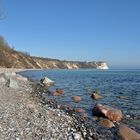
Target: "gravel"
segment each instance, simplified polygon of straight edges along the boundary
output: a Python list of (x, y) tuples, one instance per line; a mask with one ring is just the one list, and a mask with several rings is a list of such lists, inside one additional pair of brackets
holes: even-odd
[(93, 140), (91, 139), (98, 140), (109, 140), (113, 139), (120, 140), (115, 134), (115, 130), (106, 129), (102, 127), (94, 121), (91, 121), (87, 118), (81, 117), (72, 110), (62, 110), (58, 104), (54, 101), (50, 101), (50, 99), (45, 99), (41, 96), (45, 89), (41, 86), (29, 81), (17, 81), (20, 88), (16, 89), (9, 88), (2, 83), (0, 83), (0, 114), (1, 112), (0, 119), (0, 139), (3, 140)]

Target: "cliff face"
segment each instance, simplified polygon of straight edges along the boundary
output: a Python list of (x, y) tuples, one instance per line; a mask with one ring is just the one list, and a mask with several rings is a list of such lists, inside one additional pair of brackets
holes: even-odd
[(15, 51), (15, 50), (10, 48), (7, 43), (6, 43), (2, 37), (0, 37), (0, 67), (11, 68), (29, 68), (33, 69), (38, 68), (55, 69), (73, 69), (86, 68), (103, 69), (108, 69), (108, 67), (106, 63), (104, 62), (98, 62), (92, 61), (94, 62), (89, 62), (71, 61), (62, 61), (55, 59), (43, 58), (37, 57), (33, 57), (29, 55), (26, 53)]

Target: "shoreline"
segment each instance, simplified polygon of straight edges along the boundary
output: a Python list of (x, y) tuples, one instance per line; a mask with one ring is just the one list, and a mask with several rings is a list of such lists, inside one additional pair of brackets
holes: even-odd
[(44, 91), (44, 89), (34, 82), (28, 81), (24, 81), (21, 76), (20, 79), (16, 79), (18, 75), (15, 75), (14, 71), (15, 72), (23, 71), (23, 69), (2, 69), (0, 72), (1, 73), (5, 72), (12, 75), (9, 77), (18, 80), (13, 82), (16, 82), (19, 84), (17, 88), (13, 89), (8, 87), (4, 84), (0, 84), (0, 111), (3, 112), (1, 116), (0, 123), (0, 132), (1, 130), (0, 138), (3, 139), (7, 138), (8, 139), (19, 139), (17, 140), (24, 139), (44, 139), (48, 140), (52, 139), (55, 140), (60, 139), (64, 140), (69, 139), (75, 140), (94, 139), (108, 140), (110, 138), (114, 138), (113, 134), (107, 130), (103, 130), (106, 132), (99, 133), (98, 125), (95, 125), (95, 128), (87, 124), (86, 119), (81, 118), (72, 111), (65, 112), (64, 110), (60, 109), (58, 104), (53, 101), (48, 103), (40, 96)]
[[(1, 84), (0, 89), (3, 89), (3, 92), (4, 96), (8, 96), (5, 94), (7, 91), (9, 96), (11, 96), (11, 100), (13, 103), (12, 98), (18, 98), (15, 103), (15, 107), (17, 108), (14, 113), (18, 112), (20, 115), (19, 117), (18, 114), (14, 115), (18, 118), (21, 117), (19, 120), (15, 118), (15, 120), (11, 118), (11, 114), (13, 113), (13, 109), (10, 113), (8, 113), (11, 120), (21, 125), (21, 128), (17, 127), (16, 130), (12, 131), (9, 132), (8, 128), (10, 128), (10, 126), (8, 126), (7, 130), (10, 134), (14, 136), (13, 139), (17, 138), (21, 139), (26, 138), (27, 140), (27, 132), (28, 131), (24, 130), (23, 131), (21, 135), (20, 129), (24, 129), (27, 127), (29, 132), (30, 132), (28, 138), (35, 139), (43, 138), (48, 140), (53, 138), (53, 140), (58, 139), (62, 139), (83, 140), (88, 140), (92, 139), (99, 140), (97, 139), (103, 140), (107, 140), (112, 139), (117, 140), (121, 139), (117, 134), (117, 127), (109, 129), (106, 128), (98, 124), (97, 121), (89, 119), (88, 117), (83, 115), (83, 116), (78, 113), (75, 112), (71, 107), (67, 108), (62, 108), (60, 104), (58, 104), (55, 100), (51, 100), (49, 98), (45, 98), (41, 95), (44, 93), (48, 95), (46, 96), (49, 96), (49, 91), (43, 86), (32, 81), (32, 82), (28, 80), (26, 82), (20, 81), (19, 82), (23, 88), (19, 89), (10, 89)], [(5, 69), (0, 69), (0, 73), (7, 72), (9, 73), (14, 72), (22, 72), (27, 70), (25, 69), (7, 69), (3, 68)], [(22, 106), (23, 110), (19, 110), (21, 106), (17, 106), (19, 99)], [(6, 110), (6, 112), (12, 106), (8, 106), (9, 108), (6, 108), (7, 106), (5, 106)], [(19, 132), (18, 133), (17, 136), (15, 136), (15, 131)], [(2, 120), (0, 121), (0, 125), (1, 127)], [(20, 96), (19, 93), (23, 93)], [(26, 123), (23, 121), (27, 120)], [(2, 134), (0, 134), (1, 138)], [(8, 123), (8, 120), (4, 120), (7, 121)], [(1, 108), (1, 103), (0, 106)], [(25, 114), (23, 113), (26, 112)], [(15, 126), (17, 125), (16, 123)]]

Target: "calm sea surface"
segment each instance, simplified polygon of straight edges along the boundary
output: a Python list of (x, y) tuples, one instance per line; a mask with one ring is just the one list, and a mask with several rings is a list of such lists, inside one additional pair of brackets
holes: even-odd
[[(136, 118), (132, 120), (130, 118), (129, 123), (135, 124), (138, 127), (140, 127), (140, 74), (140, 70), (107, 70), (107, 71), (88, 69), (82, 69), (78, 70), (44, 70), (36, 71), (38, 70), (22, 72), (22, 75), (27, 76), (32, 79), (36, 80), (40, 80), (42, 78), (46, 76), (52, 80), (56, 82), (54, 86), (49, 89), (53, 90), (57, 88), (61, 88), (64, 89), (65, 93), (61, 96), (54, 97), (50, 97), (50, 98), (54, 98), (60, 103), (65, 103), (70, 105), (74, 107), (80, 107), (86, 110), (89, 115), (92, 115), (91, 110), (93, 107), (97, 102), (108, 105), (117, 107), (118, 108), (122, 110), (125, 115), (132, 116), (137, 116)], [(99, 90), (101, 96), (102, 94), (103, 98), (102, 100), (96, 101), (91, 99), (90, 96), (93, 90)], [(81, 96), (82, 100), (80, 103), (76, 103), (72, 102), (71, 98), (73, 95), (77, 95)], [(119, 96), (124, 97), (120, 99)]]

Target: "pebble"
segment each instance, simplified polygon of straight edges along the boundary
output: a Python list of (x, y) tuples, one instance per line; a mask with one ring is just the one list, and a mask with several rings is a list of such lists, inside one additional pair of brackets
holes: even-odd
[[(89, 139), (93, 139), (93, 137), (96, 139), (100, 140), (115, 139), (113, 138), (117, 136), (112, 132), (112, 134), (106, 129), (101, 129), (100, 125), (99, 125), (95, 122), (97, 121), (89, 122), (85, 118), (87, 117), (84, 118), (86, 121), (83, 120), (83, 118), (74, 112), (70, 111), (70, 114), (66, 111), (58, 109), (59, 107), (56, 102), (50, 99), (50, 102), (47, 103), (47, 101), (46, 96), (49, 100), (49, 96), (48, 98), (46, 92), (45, 97), (46, 100), (44, 100), (43, 96), (41, 96), (44, 91), (43, 87), (40, 85), (33, 84), (29, 83), (18, 83), (22, 88), (20, 89), (21, 93), (19, 94), (18, 90), (14, 90), (9, 89), (6, 93), (4, 88), (0, 85), (1, 92), (0, 93), (0, 110), (1, 114), (0, 125), (1, 134), (0, 132), (0, 138), (3, 139), (7, 138), (8, 139), (14, 139), (19, 140), (22, 135), (22, 139), (36, 139), (34, 140), (40, 139), (45, 140), (70, 139), (80, 140)], [(26, 87), (27, 90), (23, 89)], [(81, 98), (79, 98), (80, 102)], [(31, 103), (27, 105), (27, 103)], [(91, 125), (92, 123), (92, 127), (91, 129)], [(23, 128), (25, 129), (20, 129)]]

